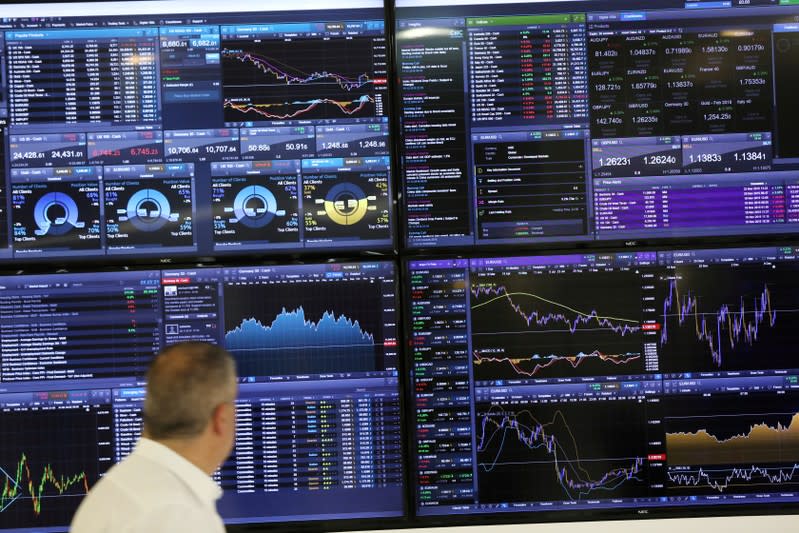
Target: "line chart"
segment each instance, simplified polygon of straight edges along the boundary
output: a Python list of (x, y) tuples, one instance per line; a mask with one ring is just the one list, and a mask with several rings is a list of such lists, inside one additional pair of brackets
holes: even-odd
[[(602, 329), (607, 329), (622, 336), (640, 331), (640, 321), (632, 319), (607, 316), (601, 316), (595, 309), (589, 312), (579, 311), (565, 304), (553, 301), (536, 294), (521, 292), (509, 292), (505, 286), (477, 286), (472, 289), (472, 295), (478, 298), (482, 295), (487, 295), (491, 297), (488, 301), (473, 305), (471, 309), (477, 309), (501, 300), (506, 300), (516, 313), (526, 321), (527, 325), (547, 326), (551, 324), (565, 324), (569, 329), (570, 333), (575, 333), (581, 325), (594, 325)], [(535, 310), (528, 312), (524, 311), (522, 306), (514, 302), (515, 297), (526, 297), (546, 303), (572, 313), (574, 317), (570, 318), (566, 313), (548, 313)]]
[(495, 363), (509, 365), (515, 373), (521, 376), (533, 377), (551, 368), (560, 366), (568, 371), (571, 366), (571, 370), (576, 370), (583, 365), (587, 365), (591, 363), (606, 363), (617, 366), (628, 365), (642, 358), (640, 353), (613, 354), (604, 354), (596, 350), (588, 354), (580, 353), (573, 356), (543, 356), (535, 355), (527, 358), (495, 357), (484, 355), (477, 351), (474, 352), (473, 364), (476, 366)]
[(383, 369), (385, 351), (381, 308), (382, 298), (382, 284), (360, 281), (322, 283), (309, 281), (289, 284), (226, 285), (224, 291), (225, 313), (225, 346), (236, 357), (239, 374), (249, 376), (264, 376), (374, 371)]
[(378, 110), (377, 84), (385, 85), (384, 65), (379, 67), (381, 74), (377, 76), (373, 38), (356, 37), (351, 39), (267, 40), (262, 41), (229, 39), (222, 42), (223, 107), (226, 121), (254, 120), (329, 119), (355, 117), (373, 117)]
[[(476, 380), (489, 380), (631, 374), (644, 371), (640, 298), (638, 289), (628, 290), (640, 285), (634, 275), (626, 272), (597, 273), (585, 274), (581, 273), (531, 276), (526, 273), (504, 273), (499, 277), (475, 274), (471, 288), (472, 361)], [(626, 293), (616, 290), (622, 283), (627, 289)]]
[(751, 489), (764, 486), (795, 484), (793, 480), (799, 470), (799, 464), (793, 464), (792, 466), (771, 468), (754, 465), (747, 467), (719, 468), (705, 468), (668, 471), (667, 476), (672, 485), (670, 488), (698, 488), (705, 489), (709, 487), (721, 493), (731, 488), (742, 488)]
[(375, 102), (374, 96), (363, 95), (353, 100), (337, 100), (325, 98), (301, 101), (288, 101), (273, 103), (264, 103), (236, 102), (231, 99), (224, 99), (224, 109), (231, 109), (244, 114), (254, 113), (270, 120), (283, 120), (296, 118), (310, 113), (319, 107), (332, 106), (336, 108), (345, 116), (352, 116), (359, 113)]
[[(614, 402), (616, 409), (598, 405), (538, 404), (500, 405), (483, 403), (478, 405), (477, 433), (478, 478), (482, 501), (541, 501), (563, 499), (578, 500), (603, 494), (616, 496), (636, 494), (646, 487), (645, 425), (640, 408), (634, 402)], [(614, 429), (630, 439), (596, 438), (598, 434), (616, 434)], [(626, 414), (623, 425), (619, 423), (621, 414)]]
[[(334, 345), (349, 346), (346, 341), (351, 341), (355, 344), (374, 344), (374, 338), (372, 334), (362, 330), (358, 321), (350, 319), (343, 314), (337, 317), (333, 311), (325, 311), (317, 322), (306, 318), (304, 310), (301, 306), (290, 311), (284, 307), (272, 322), (268, 325), (255, 318), (244, 319), (240, 325), (226, 333), (226, 339), (233, 347), (238, 345), (237, 338), (242, 338), (242, 345), (251, 342), (259, 345), (259, 349), (266, 350), (280, 350), (310, 346), (315, 347), (319, 342), (341, 340)], [(287, 338), (278, 338), (284, 334), (281, 330), (289, 330), (298, 336)], [(291, 346), (283, 345), (283, 341), (296, 341), (297, 345)]]
[(6, 477), (0, 497), (0, 513), (4, 512), (13, 503), (19, 499), (30, 499), (34, 514), (38, 517), (42, 511), (42, 500), (45, 496), (45, 492), (50, 486), (54, 489), (57, 495), (64, 495), (74, 487), (79, 488), (84, 496), (90, 490), (86, 472), (82, 472), (70, 476), (56, 475), (51, 465), (47, 464), (38, 480), (32, 475), (27, 456), (23, 452), (15, 470), (15, 474), (11, 475), (0, 467), (0, 473)]
[(255, 318), (246, 318), (237, 326), (225, 334), (225, 346), (237, 360), (239, 371), (242, 375), (287, 375), (309, 373), (323, 373), (339, 371), (364, 371), (375, 370), (375, 345), (373, 335), (363, 330), (358, 321), (341, 314), (337, 318), (333, 312), (325, 311), (317, 321), (307, 319), (304, 308), (300, 307), (290, 311), (284, 308), (268, 325)]
[(670, 464), (687, 465), (701, 465), (727, 463), (769, 463), (795, 461), (799, 462), (799, 413), (792, 415), (790, 422), (786, 425), (770, 416), (753, 414), (736, 416), (731, 422), (737, 425), (750, 424), (733, 436), (721, 437), (714, 434), (711, 429), (699, 428), (694, 431), (676, 431), (665, 434)]
[(296, 84), (325, 83), (328, 79), (332, 83), (347, 91), (363, 88), (373, 82), (368, 73), (363, 73), (354, 78), (325, 70), (313, 72), (307, 72), (289, 67), (276, 59), (241, 50), (222, 49), (222, 57), (236, 59), (246, 64), (250, 64), (264, 73), (273, 76), (281, 84), (289, 85)]
[(0, 524), (15, 530), (40, 530), (46, 527), (66, 527), (83, 498), (105, 470), (113, 464), (113, 414), (109, 403), (84, 402), (71, 399), (58, 407), (36, 408), (25, 401), (17, 407), (0, 411)]
[(662, 322), (658, 343), (661, 356), (661, 369), (670, 372), (707, 372), (723, 370), (747, 370), (796, 368), (795, 357), (784, 346), (794, 346), (799, 340), (799, 295), (795, 281), (796, 269), (753, 265), (745, 267), (716, 266), (702, 269), (682, 268), (660, 279), (657, 298), (659, 318)]
[(700, 399), (693, 397), (668, 398), (664, 404), (664, 418), (668, 486), (673, 492), (683, 488), (690, 493), (703, 488), (719, 492), (757, 492), (764, 486), (788, 485), (794, 483), (799, 461), (799, 395), (793, 392), (779, 393), (762, 392), (740, 396), (712, 396)]
[(733, 306), (722, 304), (716, 310), (705, 313), (699, 311), (699, 299), (690, 290), (681, 295), (677, 279), (670, 279), (668, 290), (668, 296), (663, 303), (663, 326), (661, 334), (661, 344), (667, 344), (669, 337), (669, 318), (676, 315), (678, 326), (682, 327), (691, 318), (697, 339), (706, 343), (712, 357), (713, 363), (719, 368), (723, 366), (723, 351), (722, 342), (725, 337), (732, 351), (738, 343), (745, 343), (751, 346), (758, 340), (759, 332), (762, 325), (774, 328), (778, 313), (772, 308), (770, 292), (767, 285), (751, 301), (752, 308), (748, 310), (745, 297), (741, 296), (736, 310)]

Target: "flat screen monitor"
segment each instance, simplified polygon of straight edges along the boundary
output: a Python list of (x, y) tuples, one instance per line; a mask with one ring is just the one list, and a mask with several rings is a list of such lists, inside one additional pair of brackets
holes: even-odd
[(405, 499), (400, 417), (395, 266), (391, 262), (241, 267), (7, 276), (0, 280), (0, 531), (65, 531), (83, 496), (111, 466), (131, 452), (141, 432), (141, 408), (145, 392), (144, 373), (155, 351), (177, 341), (198, 340), (224, 345), (236, 358), (240, 382), (237, 403), (237, 432), (233, 454), (213, 476), (225, 493), (217, 505), (226, 525), (310, 521), (386, 519), (403, 516)]
[(410, 469), (414, 485), (414, 508), (420, 517), (491, 515), (492, 519), (523, 513), (528, 520), (564, 520), (609, 517), (704, 515), (796, 509), (799, 497), (795, 484), (799, 475), (799, 366), (792, 350), (799, 340), (797, 316), (799, 247), (710, 249), (409, 261), (408, 272), (412, 438)]
[(170, 0), (160, 1), (0, 5), (0, 134), (3, 142), (0, 187), (0, 262), (121, 260), (277, 253), (324, 253), (332, 250), (371, 251), (392, 248), (393, 239), (387, 84), (387, 52), (383, 0), (357, 0), (334, 6), (320, 0), (287, 3), (240, 0), (224, 2)]
[(528, 2), (492, 0), (396, 0), (396, 63), (399, 82), (400, 154), (405, 219), (404, 242), (411, 248), (564, 243), (663, 242), (671, 238), (785, 234), (799, 230), (797, 206), (799, 151), (796, 127), (799, 111), (795, 97), (799, 83), (795, 67), (799, 59), (799, 7), (794, 2), (771, 0), (663, 0), (643, 1), (576, 0)]

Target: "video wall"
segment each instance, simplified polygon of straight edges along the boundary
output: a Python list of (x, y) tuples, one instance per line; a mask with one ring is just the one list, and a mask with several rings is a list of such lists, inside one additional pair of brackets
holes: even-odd
[(205, 341), (222, 345), (235, 356), (240, 377), (234, 452), (213, 476), (224, 492), (218, 508), (229, 529), (342, 529), (470, 523), (773, 512), (799, 509), (794, 477), (799, 473), (799, 367), (792, 354), (799, 330), (793, 322), (799, 295), (799, 105), (799, 4), (786, 0), (544, 0), (349, 0), (335, 5), (317, 0), (293, 2), (150, 0), (0, 6), (0, 531), (64, 532), (81, 500), (107, 470), (131, 452), (140, 434), (145, 371), (155, 352), (178, 341)]

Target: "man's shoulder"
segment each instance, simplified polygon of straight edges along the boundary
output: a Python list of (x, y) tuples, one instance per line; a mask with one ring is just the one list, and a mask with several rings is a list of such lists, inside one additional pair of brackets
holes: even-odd
[[(151, 499), (147, 505), (140, 505), (142, 501), (128, 500), (115, 500), (111, 490), (104, 492), (97, 492), (98, 496), (80, 507), (74, 518), (69, 533), (224, 533), (224, 527), (218, 515), (210, 509), (198, 506), (193, 502), (182, 499), (172, 500), (163, 496)], [(105, 485), (111, 486), (112, 482)]]
[(140, 517), (159, 508), (164, 501), (169, 501), (180, 489), (180, 482), (169, 472), (153, 462), (133, 454), (109, 469), (90, 491), (79, 507), (74, 517), (70, 531), (76, 533), (103, 531), (122, 531), (136, 517)]

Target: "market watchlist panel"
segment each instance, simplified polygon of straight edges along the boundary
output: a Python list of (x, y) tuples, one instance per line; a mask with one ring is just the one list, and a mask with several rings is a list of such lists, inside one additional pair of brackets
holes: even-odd
[(91, 7), (76, 7), (71, 17), (5, 20), (0, 28), (3, 56), (0, 78), (0, 127), (3, 143), (3, 178), (0, 182), (0, 260), (44, 261), (102, 257), (151, 259), (304, 250), (379, 250), (393, 247), (390, 150), (386, 73), (388, 64), (382, 3), (357, 9), (215, 14), (92, 15)]
[[(108, 468), (130, 454), (141, 434), (145, 372), (155, 352), (175, 342), (196, 340), (222, 344), (234, 355), (240, 379), (234, 452), (214, 476), (224, 491), (219, 510), (227, 523), (401, 517), (404, 511), (395, 268), (391, 262), (280, 267), (224, 268), (167, 271), (158, 270), (18, 276), (0, 278), (0, 465), (3, 526), (19, 531), (64, 531), (81, 500)], [(265, 497), (279, 506), (264, 508)]]
[(677, 237), (790, 233), (799, 228), (796, 213), (796, 172), (799, 168), (793, 124), (798, 116), (794, 97), (798, 81), (793, 70), (799, 43), (796, 5), (746, 6), (660, 1), (641, 11), (608, 11), (608, 2), (582, 2), (582, 12), (565, 13), (558, 3), (473, 5), (466, 1), (445, 9), (433, 4), (398, 0), (396, 20), (401, 129), (400, 160), (406, 222), (405, 244), (412, 248), (594, 241), (608, 242)]
[(781, 348), (796, 340), (794, 320), (799, 256), (795, 247), (767, 248), (410, 261), (408, 281), (413, 444), (411, 466), (417, 512), (422, 516), (470, 513), (595, 511), (644, 510), (677, 507), (799, 502), (794, 486), (799, 467), (792, 443), (799, 419), (795, 407), (799, 388), (797, 364)]

